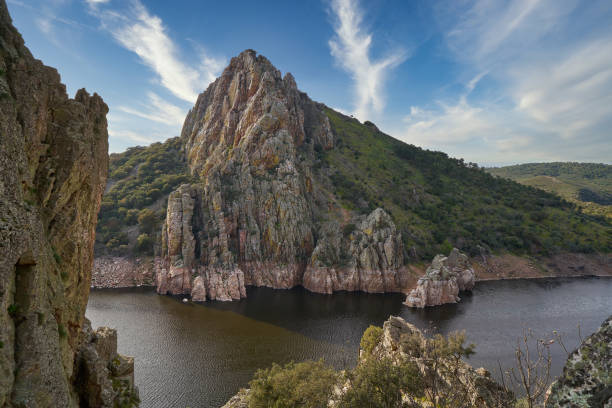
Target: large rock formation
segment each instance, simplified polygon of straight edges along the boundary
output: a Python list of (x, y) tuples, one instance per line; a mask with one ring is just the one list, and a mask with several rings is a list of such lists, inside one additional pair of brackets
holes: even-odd
[(69, 99), (57, 71), (34, 59), (11, 21), (5, 2), (1, 0), (0, 5), (0, 407), (75, 407), (84, 403), (80, 391), (79, 356), (93, 261), (94, 230), (108, 167), (106, 116), (108, 108), (97, 94), (91, 96), (84, 90), (79, 90), (74, 99)]
[(552, 386), (545, 404), (545, 408), (559, 408), (563, 407), (576, 408), (598, 407), (607, 408), (612, 407), (612, 316), (610, 316), (597, 331), (583, 341), (579, 348), (571, 353), (563, 369), (563, 373)]
[(471, 290), (475, 284), (475, 275), (474, 270), (470, 264), (467, 256), (454, 247), (448, 257), (439, 254), (434, 258), (431, 264), (427, 269), (425, 275), (418, 279), (416, 288), (412, 289), (408, 295), (405, 304), (411, 307), (416, 307), (420, 308), (458, 302), (460, 299), (458, 295), (460, 291)]
[(162, 235), (162, 264), (157, 272), (158, 293), (191, 294), (194, 300), (218, 299), (223, 301), (246, 297), (245, 285), (290, 288), (300, 284), (315, 292), (330, 293), (336, 290), (361, 290), (370, 292), (401, 291), (406, 285), (402, 239), (390, 216), (380, 208), (365, 216), (343, 210), (334, 199), (328, 175), (314, 169), (318, 153), (334, 146), (329, 120), (321, 108), (298, 90), (291, 73), (284, 76), (264, 57), (248, 49), (233, 59), (221, 76), (202, 94), (186, 118), (181, 137), (190, 171), (201, 180), (199, 184), (182, 186), (170, 195)]

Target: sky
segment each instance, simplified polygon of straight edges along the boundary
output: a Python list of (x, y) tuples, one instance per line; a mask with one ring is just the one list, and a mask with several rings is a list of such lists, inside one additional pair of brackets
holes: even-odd
[(302, 0), (230, 1), (176, 0), (6, 0), (14, 22), (32, 53), (46, 64), (57, 68), (71, 96), (81, 87), (101, 95), (109, 106), (109, 150), (116, 153), (136, 145), (145, 145), (179, 135), (185, 115), (208, 85), (220, 74), (231, 58), (248, 48), (267, 57), (280, 71), (293, 73), (299, 88), (312, 98), (346, 114), (374, 122), (382, 131), (406, 142), (488, 166), (532, 162), (571, 161), (612, 163), (612, 0)]

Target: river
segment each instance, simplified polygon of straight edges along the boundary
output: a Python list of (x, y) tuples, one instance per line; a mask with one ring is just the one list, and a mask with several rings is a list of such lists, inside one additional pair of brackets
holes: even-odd
[[(513, 346), (524, 328), (532, 328), (538, 336), (549, 336), (553, 329), (563, 333), (568, 348), (579, 344), (578, 324), (583, 336), (594, 331), (612, 311), (612, 278), (575, 278), (478, 282), (472, 294), (463, 294), (460, 304), (417, 310), (403, 306), (404, 295), (395, 294), (338, 293), (333, 295), (314, 294), (300, 288), (289, 290), (276, 290), (264, 288), (248, 288), (247, 299), (237, 302), (210, 302), (203, 304), (184, 303), (176, 298), (158, 295), (150, 288), (103, 290), (92, 290), (86, 314), (94, 327), (105, 325), (119, 329), (118, 352), (135, 357), (136, 382), (139, 388), (143, 407), (219, 407), (249, 381), (256, 369), (280, 363), (322, 358), (339, 368), (355, 365), (360, 337), (369, 324), (381, 325), (389, 315), (398, 315), (421, 328), (434, 327), (442, 333), (465, 329), (469, 341), (476, 344), (476, 354), (468, 361), (476, 367), (483, 366), (495, 373), (499, 361), (504, 367), (513, 365)], [(553, 374), (558, 375), (566, 358), (561, 347), (553, 347)]]

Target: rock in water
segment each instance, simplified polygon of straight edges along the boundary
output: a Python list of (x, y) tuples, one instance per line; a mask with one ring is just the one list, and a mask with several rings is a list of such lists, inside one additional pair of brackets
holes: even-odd
[(580, 408), (600, 407), (605, 408), (612, 407), (612, 316), (610, 316), (595, 333), (584, 340), (578, 349), (571, 353), (563, 369), (563, 373), (552, 386), (545, 404), (545, 408), (559, 408), (563, 407)]
[(282, 75), (267, 59), (248, 49), (232, 60), (221, 76), (202, 93), (186, 118), (181, 136), (187, 162), (192, 174), (200, 182), (180, 186), (168, 199), (167, 215), (162, 232), (161, 259), (156, 275), (158, 293), (191, 294), (193, 300), (236, 300), (246, 296), (245, 285), (285, 288), (303, 285), (311, 291), (329, 293), (338, 290), (361, 290), (369, 292), (403, 291), (408, 279), (404, 263), (401, 235), (388, 214), (379, 208), (366, 215), (348, 212), (341, 207), (334, 196), (329, 174), (316, 169), (317, 156), (335, 145), (329, 120), (321, 106), (299, 91), (291, 74)]
[[(108, 364), (116, 356), (116, 341), (108, 346), (103, 357), (98, 353), (86, 353), (83, 327), (88, 328), (85, 313), (91, 278), (95, 226), (108, 168), (108, 151), (106, 115), (108, 108), (97, 94), (91, 96), (84, 90), (79, 90), (74, 99), (69, 99), (57, 71), (33, 58), (11, 21), (5, 1), (0, 1), (0, 407), (77, 407), (96, 397), (89, 391), (82, 392), (84, 384), (96, 383), (95, 392), (106, 395), (97, 406), (109, 407), (124, 401), (113, 386)], [(119, 377), (123, 378), (130, 370), (130, 362), (124, 362)], [(83, 367), (90, 367), (88, 378), (83, 377)], [(131, 392), (131, 383), (125, 387)], [(80, 356), (87, 354), (85, 361)]]
[(458, 302), (460, 299), (458, 295), (460, 291), (472, 290), (475, 284), (475, 275), (474, 270), (470, 264), (467, 256), (455, 248), (451, 252), (448, 257), (441, 255), (436, 255), (431, 264), (427, 269), (425, 275), (418, 279), (416, 288), (412, 289), (408, 295), (405, 304), (411, 307), (416, 307), (420, 308)]

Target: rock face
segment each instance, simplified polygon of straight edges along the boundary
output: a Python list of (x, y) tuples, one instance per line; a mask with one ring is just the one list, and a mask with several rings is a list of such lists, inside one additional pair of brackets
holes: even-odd
[(338, 224), (325, 225), (321, 232), (323, 237), (317, 244), (311, 257), (311, 261), (306, 270), (303, 281), (304, 287), (314, 292), (329, 293), (339, 290), (374, 292), (400, 292), (407, 284), (401, 280), (407, 275), (403, 270), (403, 247), (400, 235), (396, 229), (389, 215), (379, 207), (366, 217), (353, 230), (344, 235)]
[(563, 369), (563, 373), (552, 386), (545, 404), (545, 408), (557, 408), (566, 407), (575, 408), (600, 407), (607, 408), (612, 406), (612, 316), (610, 316), (595, 333), (584, 340), (580, 347), (571, 353)]
[[(403, 251), (401, 237), (389, 215), (380, 208), (366, 216), (342, 213), (343, 209), (334, 200), (328, 175), (314, 170), (318, 152), (333, 148), (334, 140), (329, 121), (322, 108), (298, 90), (291, 73), (284, 76), (264, 57), (248, 49), (233, 59), (221, 76), (201, 95), (186, 119), (181, 135), (190, 172), (200, 180), (198, 184), (182, 186), (170, 195), (162, 235), (162, 262), (156, 276), (158, 293), (191, 294), (194, 300), (235, 300), (246, 296), (245, 285), (291, 288), (300, 284), (315, 292), (330, 293), (336, 290), (361, 290), (371, 292), (400, 291), (404, 288)], [(346, 226), (355, 226), (346, 234)]]
[(117, 332), (113, 329), (102, 327), (93, 332), (89, 321), (85, 319), (75, 363), (76, 375), (78, 381), (77, 388), (81, 402), (81, 406), (97, 407), (134, 406), (138, 405), (139, 400), (137, 391), (134, 386), (134, 359), (117, 354)]
[(408, 295), (405, 304), (411, 307), (416, 307), (420, 308), (458, 302), (460, 299), (458, 295), (460, 291), (471, 290), (475, 284), (475, 275), (474, 270), (470, 264), (467, 256), (455, 248), (451, 252), (448, 257), (441, 255), (437, 255), (427, 269), (425, 275), (418, 280), (416, 288), (412, 289)]
[[(490, 407), (502, 408), (514, 406), (515, 399), (513, 394), (494, 381), (488, 371), (483, 368), (475, 369), (463, 361), (459, 362), (456, 372), (450, 377), (443, 375), (448, 370), (441, 370), (436, 375), (432, 370), (431, 366), (423, 360), (423, 351), (427, 346), (427, 342), (432, 341), (424, 336), (420, 330), (400, 317), (392, 316), (383, 324), (383, 332), (378, 344), (373, 348), (372, 355), (377, 358), (388, 357), (393, 361), (406, 360), (415, 362), (425, 376), (440, 375), (439, 386), (439, 392), (444, 393), (447, 386), (450, 390), (456, 387), (467, 387), (467, 396), (469, 403), (465, 406), (485, 408)], [(437, 365), (443, 366), (449, 362), (442, 360)], [(365, 356), (362, 350), (360, 359)]]
[(0, 407), (75, 407), (81, 404), (77, 358), (80, 352), (80, 340), (89, 290), (93, 260), (94, 231), (108, 167), (106, 117), (107, 107), (98, 95), (91, 96), (84, 90), (79, 90), (74, 99), (69, 99), (56, 71), (33, 58), (11, 21), (5, 2), (0, 0)]

